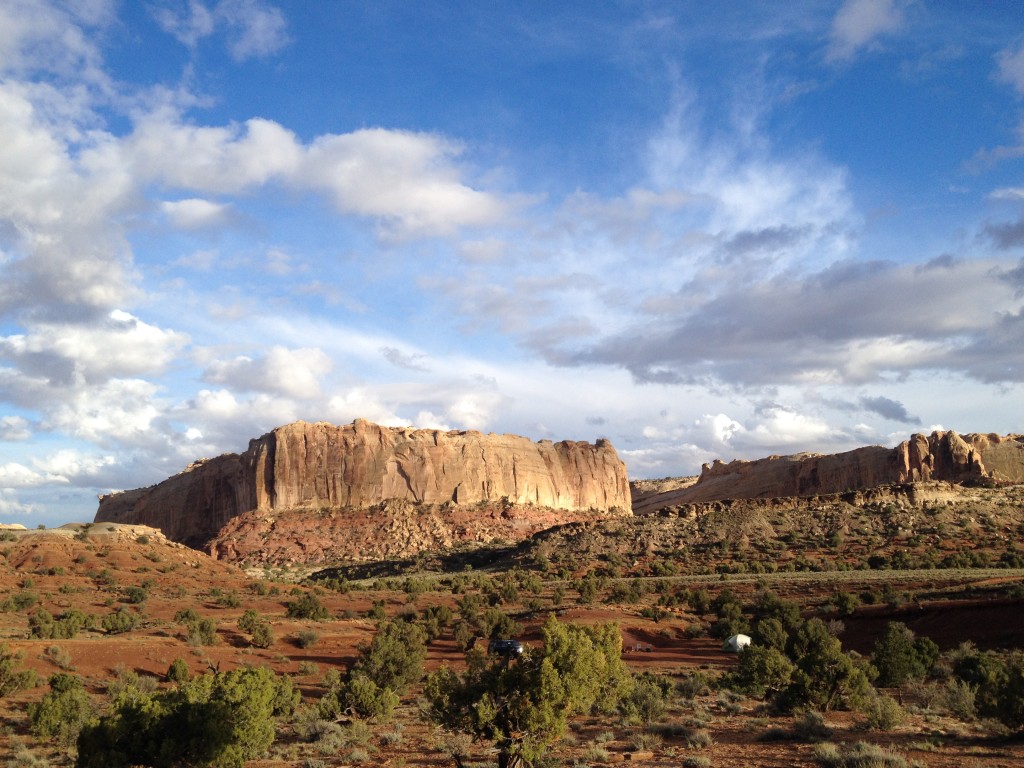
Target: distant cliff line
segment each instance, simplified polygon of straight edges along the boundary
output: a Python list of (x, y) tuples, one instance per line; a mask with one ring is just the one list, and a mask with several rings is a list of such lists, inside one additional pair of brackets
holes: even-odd
[(865, 490), (886, 485), (932, 481), (1015, 483), (1024, 482), (1024, 435), (970, 434), (961, 435), (954, 431), (937, 431), (928, 436), (916, 434), (892, 449), (878, 446), (865, 447), (842, 453), (823, 455), (804, 453), (786, 456), (772, 456), (752, 461), (736, 460), (727, 463), (719, 461), (703, 465), (701, 474), (696, 480), (668, 490), (634, 494), (633, 512), (639, 515), (672, 505), (732, 499), (760, 499), (819, 496)]
[(609, 442), (532, 441), (524, 437), (465, 431), (447, 431), (384, 427), (359, 419), (348, 425), (298, 422), (278, 428), (252, 441), (245, 452), (198, 461), (179, 474), (153, 486), (101, 496), (95, 522), (136, 523), (160, 528), (168, 538), (204, 548), (230, 520), (250, 512), (282, 513), (292, 509), (365, 509), (392, 499), (426, 505), (469, 505), (495, 501), (565, 510), (565, 522), (602, 514), (629, 514), (631, 501), (625, 466)]

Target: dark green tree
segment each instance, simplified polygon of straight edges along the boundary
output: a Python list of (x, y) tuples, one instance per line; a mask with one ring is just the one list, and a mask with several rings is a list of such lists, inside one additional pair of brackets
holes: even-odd
[(735, 687), (747, 694), (759, 698), (773, 699), (789, 686), (796, 667), (779, 648), (769, 645), (751, 644), (742, 650), (736, 670), (731, 676), (731, 680)]
[(294, 707), (294, 695), (282, 696), (282, 686), (272, 671), (261, 666), (195, 677), (173, 689), (150, 696), (134, 696), (116, 701), (111, 712), (83, 729), (79, 737), (77, 768), (126, 768), (130, 766), (152, 766), (156, 768), (176, 768), (183, 765), (216, 768), (241, 768), (245, 761), (259, 757), (267, 751), (274, 739), (274, 716)]
[(872, 658), (872, 662), (878, 671), (877, 684), (884, 687), (894, 687), (902, 685), (912, 679), (921, 679), (930, 671), (938, 657), (938, 647), (928, 638), (916, 638), (911, 630), (900, 622), (890, 622), (884, 635), (876, 644)]
[(790, 682), (774, 701), (784, 709), (807, 707), (825, 711), (844, 706), (855, 706), (871, 693), (872, 688), (867, 669), (842, 650), (841, 642), (829, 632), (825, 624), (820, 619), (812, 618), (800, 627), (787, 644), (787, 655), (795, 666)]

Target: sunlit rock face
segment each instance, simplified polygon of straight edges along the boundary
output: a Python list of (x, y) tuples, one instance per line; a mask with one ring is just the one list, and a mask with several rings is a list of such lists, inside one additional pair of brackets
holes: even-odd
[(169, 538), (205, 548), (227, 524), (243, 514), (272, 515), (279, 523), (289, 511), (365, 510), (382, 504), (408, 518), (426, 514), (439, 535), (426, 537), (412, 548), (431, 546), (432, 541), (450, 540), (443, 515), (438, 523), (438, 510), (460, 510), (447, 517), (466, 534), (460, 538), (473, 538), (472, 517), (466, 510), (474, 506), (501, 505), (509, 526), (490, 526), (494, 537), (508, 535), (514, 539), (536, 528), (522, 509), (532, 507), (548, 510), (536, 517), (550, 525), (613, 514), (630, 514), (630, 495), (625, 466), (610, 443), (532, 441), (520, 436), (384, 427), (360, 419), (347, 426), (301, 422), (285, 425), (251, 442), (247, 451), (196, 462), (181, 473), (151, 487), (101, 496), (96, 521), (141, 523), (162, 529)]

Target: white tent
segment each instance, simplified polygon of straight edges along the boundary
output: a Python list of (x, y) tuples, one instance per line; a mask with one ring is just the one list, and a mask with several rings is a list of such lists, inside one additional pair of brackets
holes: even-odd
[(723, 644), (723, 650), (729, 652), (738, 652), (750, 645), (751, 639), (748, 635), (742, 634), (737, 634), (727, 638)]

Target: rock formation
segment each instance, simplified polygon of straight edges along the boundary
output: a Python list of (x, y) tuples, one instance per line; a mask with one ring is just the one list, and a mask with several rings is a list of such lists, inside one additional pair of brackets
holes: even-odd
[(726, 463), (719, 461), (704, 465), (700, 476), (694, 484), (659, 493), (635, 495), (633, 511), (640, 514), (675, 505), (727, 499), (755, 499), (818, 496), (872, 488), (883, 485), (935, 480), (953, 482), (1024, 482), (1024, 435), (966, 434), (936, 431), (929, 436), (917, 434), (892, 449), (877, 446), (860, 448), (845, 453), (822, 455), (804, 453), (787, 456), (773, 456), (753, 461), (736, 460)]
[[(467, 509), (473, 505), (549, 508), (562, 513), (548, 516), (551, 525), (606, 514), (629, 514), (630, 499), (625, 467), (609, 442), (534, 442), (520, 436), (383, 427), (359, 419), (348, 426), (300, 422), (284, 426), (250, 442), (248, 450), (194, 463), (180, 474), (151, 487), (101, 496), (96, 522), (142, 523), (162, 529), (170, 539), (205, 548), (226, 525), (243, 515), (266, 536), (287, 513), (298, 510), (338, 519), (339, 510), (367, 510), (383, 506), (401, 517), (414, 518), (424, 513), (435, 533), (421, 537), (417, 547), (447, 539), (452, 525), (473, 527), (465, 512), (434, 521), (441, 508)], [(515, 515), (504, 514), (508, 524), (497, 526), (495, 536), (516, 534)], [(533, 531), (534, 525), (518, 526)], [(472, 529), (463, 538), (472, 538)]]

